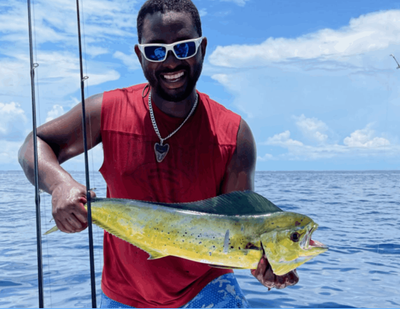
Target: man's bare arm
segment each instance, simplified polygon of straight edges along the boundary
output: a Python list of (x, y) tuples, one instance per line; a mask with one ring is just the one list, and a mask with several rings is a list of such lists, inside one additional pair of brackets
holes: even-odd
[[(83, 203), (86, 196), (86, 191), (85, 187), (74, 180), (69, 173), (62, 168), (60, 164), (75, 156), (84, 152), (83, 140), (81, 104), (79, 104), (70, 111), (62, 116), (47, 123), (38, 128), (37, 132), (38, 138), (38, 147), (39, 187), (45, 191), (52, 195), (53, 215), (57, 225), (63, 232), (74, 232), (86, 228), (86, 211), (83, 207)], [(87, 140), (89, 149), (101, 142), (100, 125), (102, 94), (90, 97), (86, 101), (86, 116)], [(32, 133), (30, 133), (21, 147), (18, 156), (20, 164), (30, 182), (34, 184), (34, 162)]]
[(254, 182), (256, 159), (256, 150), (254, 138), (247, 123), (242, 119), (240, 123), (237, 139), (237, 146), (225, 173), (224, 180), (222, 187), (222, 194), (237, 191), (254, 190)]
[[(256, 159), (256, 150), (254, 138), (249, 127), (245, 121), (241, 119), (237, 140), (237, 147), (228, 166), (224, 179), (222, 190), (222, 193), (228, 193), (234, 191), (254, 190), (254, 183)], [(264, 256), (259, 262), (257, 269), (251, 271), (252, 275), (256, 277), (263, 285), (269, 288), (275, 287), (279, 289), (287, 286), (296, 284), (299, 280), (299, 278), (295, 270), (283, 276), (276, 276), (272, 271), (267, 259)]]

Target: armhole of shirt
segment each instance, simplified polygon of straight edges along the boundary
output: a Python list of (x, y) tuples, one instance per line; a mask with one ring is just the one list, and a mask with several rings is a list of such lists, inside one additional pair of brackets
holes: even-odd
[(106, 159), (105, 157), (106, 155), (104, 147), (104, 142), (107, 142), (104, 133), (105, 122), (107, 124), (110, 113), (108, 112), (110, 107), (109, 106), (110, 102), (109, 101), (110, 95), (110, 91), (105, 91), (103, 94), (103, 98), (101, 106), (101, 114), (100, 121), (101, 119), (100, 133), (102, 138), (103, 148), (103, 162), (99, 169), (100, 174), (101, 173), (105, 171), (106, 165)]

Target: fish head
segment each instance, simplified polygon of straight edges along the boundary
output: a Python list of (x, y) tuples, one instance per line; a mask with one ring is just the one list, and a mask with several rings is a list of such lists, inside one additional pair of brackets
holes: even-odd
[(263, 248), (265, 256), (269, 262), (273, 271), (277, 275), (284, 275), (318, 255), (326, 251), (328, 247), (321, 243), (312, 239), (312, 234), (319, 227), (312, 219), (304, 215), (288, 212), (282, 212), (271, 217), (264, 225), (265, 232), (261, 234), (260, 238)]

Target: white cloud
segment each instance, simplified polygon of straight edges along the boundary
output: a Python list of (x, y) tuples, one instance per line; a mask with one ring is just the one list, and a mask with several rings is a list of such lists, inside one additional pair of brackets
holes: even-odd
[(323, 122), (319, 120), (316, 118), (306, 118), (303, 113), (302, 115), (298, 117), (294, 116), (293, 118), (296, 120), (296, 124), (297, 126), (303, 134), (305, 136), (310, 139), (319, 143), (323, 143), (327, 141), (328, 137), (325, 133), (328, 129), (327, 125)]
[(299, 147), (291, 147), (287, 153), (280, 156), (288, 158), (292, 160), (311, 160), (324, 159), (328, 159), (340, 156), (345, 156), (349, 154), (349, 149), (341, 145), (335, 144), (330, 145), (316, 146), (303, 145)]
[(230, 80), (229, 81), (229, 76), (226, 74), (215, 74), (210, 77), (215, 80), (224, 85), (228, 85)]
[[(223, 85), (227, 88), (238, 97), (234, 102), (236, 106), (242, 114), (246, 115), (246, 117), (250, 119), (261, 115), (260, 112), (259, 105), (263, 105), (262, 100), (259, 100), (258, 93), (253, 91), (254, 83), (250, 84), (251, 79), (246, 76), (247, 71), (242, 74), (211, 74), (211, 78), (217, 81)], [(258, 100), (252, 100), (250, 103), (248, 100), (249, 93), (251, 95), (256, 94)], [(210, 68), (208, 67), (204, 70), (209, 70)], [(251, 73), (248, 74), (251, 75)]]
[[(354, 131), (350, 136), (345, 138), (342, 145), (334, 143), (332, 144), (321, 144), (317, 146), (306, 145), (299, 141), (294, 140), (290, 138), (290, 131), (285, 131), (267, 139), (268, 140), (261, 145), (277, 146), (288, 149), (288, 152), (281, 155), (278, 157), (294, 160), (307, 160), (326, 159), (338, 157), (374, 157), (378, 156), (385, 157), (398, 157), (400, 154), (400, 145), (392, 144), (385, 138), (375, 136), (375, 132), (371, 128), (371, 123), (363, 129)], [(257, 158), (261, 161), (265, 161), (269, 158), (267, 154), (266, 158)]]
[[(73, 93), (80, 88), (79, 58), (74, 54), (66, 51), (51, 51), (47, 52), (43, 51), (37, 55), (36, 62), (40, 65), (35, 70), (38, 99), (43, 100), (59, 100), (65, 96)], [(5, 94), (9, 95), (22, 94), (30, 99), (30, 92), (29, 63), (28, 55), (14, 53), (14, 60), (0, 60), (0, 87), (5, 90)], [(97, 85), (109, 81), (120, 79), (120, 74), (115, 70), (108, 68), (106, 63), (91, 61), (87, 65), (87, 74), (89, 78), (86, 83), (92, 86)]]
[(4, 138), (8, 140), (17, 140), (22, 138), (25, 133), (25, 128), (26, 130), (25, 124), (27, 123), (27, 119), (24, 112), (18, 103), (13, 102), (9, 103), (0, 103), (0, 138)]
[(52, 109), (49, 111), (48, 111), (46, 120), (45, 121), (47, 122), (52, 120), (64, 114), (65, 113), (64, 108), (60, 105), (54, 105)]
[[(102, 67), (101, 63), (99, 63), (100, 68), (101, 69), (96, 72), (94, 69), (89, 75), (88, 83), (92, 86), (97, 85), (110, 81), (118, 80), (120, 78), (120, 74), (115, 70), (105, 70)], [(95, 68), (95, 64), (91, 63), (91, 68)]]
[(208, 12), (207, 13), (207, 9), (203, 8), (204, 9), (200, 9), (199, 12), (200, 17), (202, 17), (206, 16)]
[[(40, 65), (35, 71), (36, 97), (38, 125), (60, 115), (71, 102), (70, 96), (80, 88), (79, 65), (79, 60), (77, 52), (76, 2), (67, 0), (35, 0), (32, 6), (32, 20), (34, 43), (34, 61)], [(17, 0), (0, 1), (0, 102), (0, 142), (2, 146), (0, 157), (0, 164), (16, 163), (17, 150), (30, 129), (27, 125), (27, 119), (24, 113), (29, 113), (31, 102), (30, 79), (29, 73), (30, 67), (28, 49), (27, 14), (26, 2)], [(82, 2), (81, 13), (84, 66), (85, 74), (90, 76), (85, 85), (94, 86), (109, 81), (120, 79), (120, 74), (108, 62), (92, 60), (95, 57), (106, 54), (113, 54), (115, 46), (122, 49), (124, 44), (131, 44), (130, 40), (136, 36), (136, 11), (133, 7), (139, 2), (135, 0), (86, 0)], [(13, 102), (18, 98), (20, 104)], [(55, 101), (59, 105), (53, 107)], [(52, 107), (50, 112), (47, 107)]]
[(79, 99), (76, 97), (70, 97), (69, 104), (70, 108), (71, 108), (80, 103), (80, 99)]
[(109, 53), (109, 50), (106, 48), (98, 46), (90, 45), (84, 49), (84, 53), (85, 53), (93, 57), (97, 57), (96, 56), (105, 54)]
[(268, 153), (265, 154), (265, 155), (261, 157), (262, 156), (259, 156), (257, 157), (257, 161), (266, 162), (264, 161), (269, 161), (274, 159), (274, 156)]
[[(71, 87), (65, 80), (71, 77), (78, 78), (79, 67), (77, 51), (77, 34), (76, 5), (74, 1), (64, 0), (55, 0), (51, 1), (37, 0), (32, 7), (32, 19), (34, 46), (34, 61), (39, 63), (40, 67), (36, 71), (39, 76), (46, 76), (45, 84), (53, 80), (64, 81), (64, 86), (58, 96), (76, 91), (76, 86)], [(114, 53), (113, 46), (128, 44), (127, 40), (136, 36), (136, 12), (133, 7), (138, 2), (134, 0), (85, 0), (81, 9), (81, 23), (84, 65), (93, 68), (90, 72), (90, 84), (94, 85), (119, 78), (119, 74), (114, 70), (106, 68), (110, 64), (94, 61), (90, 58), (105, 54)], [(29, 60), (27, 56), (27, 13), (26, 4), (20, 1), (10, 1), (3, 3), (0, 13), (0, 54), (2, 54), (0, 66), (0, 85), (6, 84), (14, 86), (24, 84), (20, 81), (25, 81), (24, 90), (29, 83), (26, 78), (20, 76), (22, 72), (27, 72), (29, 68)], [(12, 93), (25, 93), (17, 88)]]
[[(11, 94), (11, 93), (20, 95), (25, 93), (21, 88), (23, 83), (22, 81), (26, 80), (27, 85), (24, 85), (24, 89), (28, 85), (27, 77), (29, 73), (29, 66), (27, 60), (21, 59), (16, 59), (12, 60), (5, 58), (0, 59), (0, 87), (2, 94)], [(30, 95), (30, 93), (27, 93), (26, 96)]]
[(14, 166), (19, 166), (17, 157), (18, 157), (18, 151), (21, 145), (22, 145), (22, 141), (16, 141), (0, 140), (0, 164), (3, 165), (10, 165), (10, 169), (14, 169), (16, 167)]
[(268, 138), (268, 140), (264, 143), (263, 144), (267, 145), (271, 145), (283, 147), (287, 148), (294, 147), (302, 147), (304, 143), (297, 141), (290, 138), (290, 131), (286, 130), (286, 131), (279, 134), (277, 134), (272, 137)]
[(324, 65), (333, 66), (329, 61), (346, 62), (353, 62), (353, 66), (360, 59), (354, 59), (355, 56), (379, 50), (383, 50), (393, 45), (398, 45), (400, 41), (400, 10), (385, 11), (370, 13), (350, 20), (349, 25), (336, 30), (328, 29), (321, 30), (295, 38), (275, 38), (271, 37), (262, 43), (253, 45), (244, 45), (218, 46), (208, 59), (214, 66), (236, 67), (259, 66), (283, 61), (317, 59), (325, 63)]
[(390, 142), (386, 139), (381, 137), (374, 137), (375, 132), (371, 128), (371, 123), (366, 128), (359, 130), (354, 131), (350, 136), (345, 138), (343, 142), (346, 146), (353, 148), (355, 147), (368, 148), (378, 148), (390, 146)]
[[(51, 1), (37, 0), (32, 7), (32, 20), (34, 40), (34, 61), (40, 65), (35, 71), (38, 103), (45, 100), (59, 102), (63, 100), (65, 96), (73, 93), (79, 89), (79, 60), (77, 52), (77, 31), (75, 2), (67, 0), (55, 0)], [(92, 86), (119, 79), (121, 75), (106, 62), (94, 61), (92, 57), (114, 52), (111, 47), (115, 41), (121, 46), (125, 40), (134, 37), (136, 32), (136, 12), (132, 7), (138, 2), (134, 0), (121, 0), (117, 2), (113, 0), (85, 0), (81, 9), (81, 16), (84, 64), (85, 74), (90, 77), (86, 84)], [(24, 1), (1, 1), (0, 20), (0, 79), (1, 95), (13, 98), (17, 96), (30, 99), (29, 56), (27, 52), (27, 9)]]
[[(135, 36), (136, 18), (136, 13), (133, 8), (137, 1), (123, 0), (116, 1), (108, 0), (86, 0), (80, 8), (81, 12), (82, 30), (83, 37), (89, 43), (98, 42), (106, 38), (109, 40), (114, 40), (118, 37), (130, 37)], [(76, 2), (67, 0), (55, 0), (51, 1), (37, 0), (32, 7), (33, 16), (32, 21), (36, 45), (48, 42), (66, 44), (75, 46), (77, 33), (76, 14)], [(26, 34), (27, 11), (26, 6), (23, 2), (10, 1), (0, 13), (0, 32), (5, 34), (1, 36), (0, 40), (19, 42), (21, 36), (25, 42)]]
[(251, 0), (220, 0), (226, 2), (231, 2), (235, 3), (240, 6), (244, 6), (246, 3), (247, 2)]
[(138, 60), (137, 56), (134, 52), (130, 55), (128, 55), (120, 51), (116, 51), (113, 56), (115, 58), (120, 60), (131, 70), (135, 70), (139, 68), (140, 68), (140, 64)]

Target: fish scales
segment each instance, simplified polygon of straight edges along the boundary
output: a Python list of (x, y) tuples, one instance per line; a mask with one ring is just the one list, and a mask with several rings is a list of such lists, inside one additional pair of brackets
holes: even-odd
[(232, 268), (255, 269), (264, 253), (267, 258), (275, 274), (281, 275), (286, 273), (326, 250), (326, 246), (311, 240), (311, 235), (318, 225), (313, 222), (309, 217), (299, 214), (288, 212), (284, 212), (265, 198), (251, 191), (235, 192), (198, 202), (177, 204), (153, 203), (133, 200), (115, 199), (92, 199), (92, 222), (114, 235), (140, 248), (148, 253), (150, 260), (170, 256), (175, 256), (211, 265)]
[[(254, 236), (260, 234), (260, 225), (267, 215), (262, 215), (249, 217), (218, 215), (189, 211), (175, 210), (162, 206), (131, 207), (131, 205), (115, 205), (115, 202), (111, 203), (106, 200), (95, 200), (92, 204), (92, 216), (95, 223), (112, 234), (133, 244), (150, 254), (150, 259), (155, 259), (170, 255), (184, 257), (188, 259), (216, 265), (229, 266), (240, 268), (256, 268), (259, 260), (262, 256), (261, 246)], [(224, 252), (225, 235), (228, 230), (230, 235), (228, 252)], [(248, 243), (256, 243), (260, 249), (256, 250), (244, 249)], [(245, 226), (243, 232), (241, 226)]]

